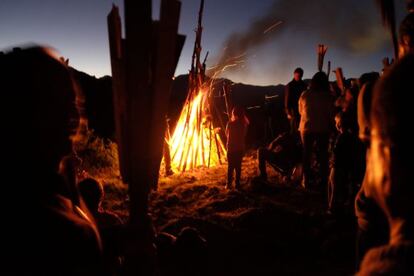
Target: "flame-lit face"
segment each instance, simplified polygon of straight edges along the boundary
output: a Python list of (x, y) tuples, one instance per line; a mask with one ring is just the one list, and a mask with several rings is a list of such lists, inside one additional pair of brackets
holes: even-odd
[(390, 154), (389, 147), (383, 143), (379, 136), (375, 134), (371, 136), (371, 146), (368, 152), (367, 163), (367, 185), (366, 189), (367, 191), (367, 195), (376, 199), (383, 209), (386, 207), (385, 200), (390, 189), (390, 161)]
[(296, 72), (295, 74), (294, 72), (294, 77), (295, 81), (300, 81), (302, 79), (302, 75), (300, 73)]
[(412, 201), (413, 192), (410, 174), (410, 168), (408, 167), (407, 160), (403, 160), (401, 153), (399, 153), (397, 147), (392, 145), (379, 135), (379, 127), (373, 127), (371, 134), (371, 146), (367, 156), (367, 167), (366, 174), (367, 180), (366, 188), (367, 196), (374, 198), (385, 212), (392, 217), (406, 216), (407, 213), (413, 212)]
[(406, 55), (414, 52), (413, 46), (413, 42), (412, 42), (410, 37), (406, 35), (402, 37), (400, 42), (399, 45), (399, 58), (403, 58)]
[(171, 155), (171, 163), (174, 169), (181, 171), (188, 169), (193, 169), (202, 166), (208, 167), (217, 165), (222, 163), (226, 155), (225, 147), (215, 129), (211, 120), (211, 116), (207, 114), (208, 94), (206, 90), (202, 90), (191, 100), (186, 103), (182, 111), (174, 132), (169, 142)]

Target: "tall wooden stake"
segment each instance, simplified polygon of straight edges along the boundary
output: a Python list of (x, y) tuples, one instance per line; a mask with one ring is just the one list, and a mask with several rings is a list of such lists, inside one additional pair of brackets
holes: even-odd
[(328, 47), (322, 44), (319, 44), (318, 47), (318, 71), (321, 72), (323, 70), (324, 60)]
[(398, 51), (399, 53), (398, 44), (398, 37), (396, 27), (396, 22), (395, 5), (394, 0), (376, 0), (377, 3), (380, 8), (383, 24), (385, 27), (389, 29), (391, 36), (393, 46), (394, 50), (394, 55), (396, 61), (398, 58)]
[(119, 156), (122, 176), (124, 181), (128, 183), (130, 203), (129, 232), (129, 246), (126, 253), (126, 275), (150, 275), (154, 273), (153, 266), (152, 229), (150, 220), (147, 214), (148, 210), (148, 195), (151, 189), (156, 186), (162, 155), (162, 149), (165, 130), (165, 116), (167, 112), (173, 75), (184, 43), (184, 37), (177, 34), (181, 5), (179, 0), (162, 0), (160, 21), (155, 23), (152, 19), (152, 0), (124, 0), (125, 6), (125, 28), (126, 38), (122, 39), (121, 31), (122, 27), (118, 8), (114, 5), (108, 17), (108, 24), (113, 83), (113, 97), (116, 127), (116, 136), (119, 147)]

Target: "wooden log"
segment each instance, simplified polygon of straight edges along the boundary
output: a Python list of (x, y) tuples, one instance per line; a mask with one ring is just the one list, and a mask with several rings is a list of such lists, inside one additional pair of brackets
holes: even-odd
[(227, 113), (228, 118), (229, 122), (231, 119), (232, 113), (231, 115), (232, 109), (233, 108), (230, 99), (231, 88), (231, 84), (226, 82), (224, 82), (223, 87), (224, 96), (225, 100), (226, 111)]
[(168, 111), (170, 95), (172, 84), (172, 78), (174, 74), (178, 59), (176, 58), (177, 52), (181, 53), (181, 49), (177, 50), (182, 42), (178, 40), (177, 34), (181, 7), (181, 2), (174, 0), (163, 0), (161, 3), (161, 13), (158, 32), (158, 38), (156, 52), (154, 56), (155, 60), (155, 70), (153, 78), (153, 91), (151, 109), (150, 142), (148, 156), (150, 160), (148, 169), (151, 187), (157, 187), (159, 173), (159, 169), (162, 158), (162, 149), (159, 145), (163, 142), (166, 125), (165, 124), (165, 116)]
[(319, 44), (318, 47), (318, 71), (321, 72), (323, 70), (324, 60), (326, 53), (328, 48), (324, 45), (323, 44)]
[(212, 145), (212, 131), (213, 133), (212, 128), (212, 123), (210, 120), (209, 129), (209, 151), (208, 166), (209, 169), (210, 165), (211, 157)]
[(327, 73), (328, 81), (330, 76), (331, 70), (331, 61), (328, 61)]
[(180, 2), (176, 0), (163, 0), (161, 7), (161, 20), (156, 29), (151, 17), (152, 0), (125, 0), (125, 28), (126, 38), (122, 41), (121, 32), (121, 22), (118, 9), (114, 7), (108, 18), (108, 22), (113, 80), (115, 121), (120, 155), (121, 172), (124, 180), (128, 183), (130, 200), (129, 233), (129, 245), (126, 253), (125, 270), (126, 275), (150, 275), (154, 273), (153, 266), (153, 253), (152, 240), (153, 236), (151, 222), (148, 216), (148, 196), (150, 189), (158, 180), (158, 174), (162, 155), (163, 141), (165, 130), (165, 117), (167, 110), (172, 79), (184, 41), (184, 37), (177, 35), (178, 23), (180, 8)]
[(212, 131), (214, 132), (214, 137), (216, 145), (217, 156), (219, 161), (219, 164), (222, 165), (221, 155), (220, 148), (218, 140), (216, 131)]
[(336, 74), (337, 84), (341, 91), (343, 93), (345, 90), (344, 77), (342, 68), (337, 68), (335, 72)]
[(121, 19), (119, 13), (119, 9), (114, 4), (107, 18), (108, 26), (112, 74), (113, 82), (112, 81), (113, 97), (114, 117), (116, 136), (116, 142), (118, 146), (118, 156), (120, 167), (120, 171), (123, 181), (127, 183), (128, 181), (128, 173), (127, 164), (125, 152), (128, 152), (125, 137), (126, 115), (126, 111), (124, 91), (125, 82), (124, 77), (124, 61), (122, 57), (123, 52), (122, 29)]
[(147, 167), (148, 157), (146, 156), (148, 144), (148, 138), (147, 134), (150, 124), (149, 115), (150, 117), (151, 88), (150, 83), (151, 79), (151, 46), (152, 39), (151, 0), (143, 0), (139, 1), (131, 0), (125, 0), (125, 30), (126, 34), (125, 53), (125, 92), (127, 111), (127, 135), (126, 139), (128, 146), (128, 170), (130, 205), (130, 220), (131, 224), (138, 224), (147, 213), (148, 203), (148, 195), (150, 188), (148, 181)]
[(395, 5), (394, 0), (376, 0), (378, 6), (379, 6), (381, 13), (383, 25), (390, 31), (394, 52), (394, 56), (395, 60), (398, 60), (399, 55), (399, 51), (398, 38), (396, 20)]

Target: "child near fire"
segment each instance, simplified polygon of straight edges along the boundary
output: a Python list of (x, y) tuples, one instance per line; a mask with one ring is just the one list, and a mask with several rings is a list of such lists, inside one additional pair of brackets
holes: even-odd
[(363, 150), (363, 146), (356, 134), (351, 131), (352, 127), (351, 119), (343, 113), (341, 112), (335, 116), (335, 121), (338, 134), (333, 150), (331, 162), (331, 169), (328, 186), (328, 214), (343, 213), (345, 210), (345, 204), (351, 200), (353, 200), (358, 185), (360, 185), (358, 177), (359, 165), (365, 161)]
[(233, 172), (236, 171), (235, 186), (236, 189), (240, 189), (240, 185), (241, 171), (242, 161), (245, 149), (245, 139), (249, 122), (249, 121), (245, 114), (244, 108), (238, 106), (233, 108), (231, 118), (226, 128), (227, 146), (228, 173), (226, 189), (231, 189), (233, 178)]

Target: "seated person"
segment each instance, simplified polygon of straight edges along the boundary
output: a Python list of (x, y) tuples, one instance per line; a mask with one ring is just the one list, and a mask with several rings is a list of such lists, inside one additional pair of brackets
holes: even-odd
[(267, 180), (266, 162), (270, 164), (273, 168), (285, 176), (291, 176), (296, 165), (300, 162), (302, 154), (301, 142), (299, 133), (291, 134), (287, 132), (278, 136), (275, 140), (271, 142), (267, 148), (259, 148), (258, 155), (260, 175), (259, 177), (265, 180)]
[(114, 275), (120, 268), (122, 257), (121, 259), (120, 240), (120, 232), (122, 229), (122, 221), (117, 214), (103, 209), (101, 205), (104, 198), (104, 192), (102, 184), (96, 180), (91, 178), (86, 178), (78, 183), (79, 192), (95, 221), (102, 238), (103, 246), (103, 250), (106, 269), (106, 275)]

